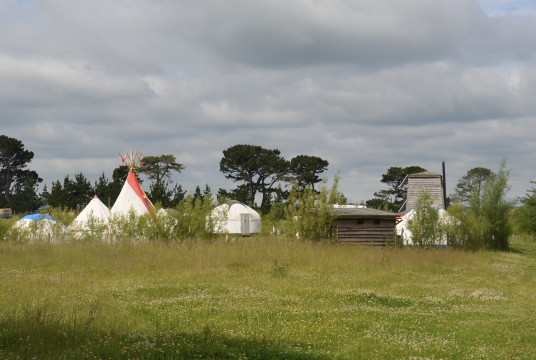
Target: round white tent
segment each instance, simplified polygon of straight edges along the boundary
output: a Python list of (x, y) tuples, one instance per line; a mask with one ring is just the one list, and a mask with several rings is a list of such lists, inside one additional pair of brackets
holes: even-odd
[(215, 208), (212, 212), (211, 217), (214, 222), (215, 231), (221, 233), (227, 232), (233, 234), (238, 234), (243, 233), (243, 227), (248, 226), (244, 222), (249, 225), (249, 233), (257, 233), (260, 231), (261, 217), (255, 210), (250, 207), (235, 200), (232, 200)]
[(19, 238), (26, 238), (32, 242), (41, 241), (55, 243), (59, 242), (67, 237), (69, 233), (67, 227), (55, 218), (50, 217), (50, 215), (38, 214), (32, 214), (25, 216), (14, 224), (11, 229), (17, 233)]

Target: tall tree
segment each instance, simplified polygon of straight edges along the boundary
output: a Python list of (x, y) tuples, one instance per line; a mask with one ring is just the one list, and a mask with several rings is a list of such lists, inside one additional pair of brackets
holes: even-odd
[(282, 181), (291, 181), (292, 179), (289, 175), (290, 162), (286, 160), (280, 155), (280, 151), (276, 149), (272, 150), (265, 149), (264, 153), (261, 159), (264, 165), (260, 170), (258, 180), (258, 188), (262, 195), (261, 205), (260, 210), (265, 213), (270, 211), (272, 195), (276, 190), (275, 185)]
[(148, 177), (150, 180), (154, 181), (159, 185), (165, 178), (169, 183), (173, 183), (171, 178), (172, 172), (180, 172), (186, 168), (183, 165), (176, 162), (176, 157), (172, 154), (163, 155), (157, 156), (149, 156), (143, 157), (142, 162), (149, 174)]
[(17, 180), (22, 179), (26, 176), (24, 170), (34, 157), (34, 153), (24, 149), (24, 144), (19, 140), (4, 135), (0, 135), (0, 182), (6, 203), (10, 203), (12, 197), (11, 193), (12, 187)]
[(227, 179), (231, 179), (235, 182), (243, 182), (247, 184), (249, 194), (250, 204), (252, 207), (255, 196), (258, 189), (257, 182), (258, 174), (263, 165), (261, 160), (264, 149), (260, 146), (248, 145), (235, 145), (223, 151), (224, 156), (220, 162), (220, 171), (224, 173)]
[(224, 156), (220, 162), (220, 171), (224, 173), (227, 179), (231, 179), (236, 182), (242, 182), (247, 185), (249, 193), (250, 205), (253, 206), (254, 200), (257, 192), (263, 193), (263, 204), (273, 191), (273, 187), (278, 181), (288, 181), (289, 162), (280, 155), (280, 151), (276, 149), (272, 150), (253, 145), (235, 145), (223, 151)]
[(35, 171), (28, 170), (24, 170), (18, 180), (14, 187), (13, 192), (12, 200), (10, 204), (11, 208), (20, 212), (30, 212), (35, 211), (42, 205), (42, 199), (39, 197), (38, 192), (39, 183), (43, 181)]
[(329, 162), (327, 161), (315, 156), (299, 155), (290, 160), (290, 172), (294, 180), (298, 182), (299, 186), (303, 189), (310, 185), (314, 191), (314, 185), (322, 181), (319, 175), (328, 169)]
[(63, 208), (63, 207), (67, 206), (67, 196), (64, 190), (60, 181), (52, 182), (51, 190), (47, 192), (46, 185), (41, 195), (47, 205), (54, 207), (59, 207)]
[(169, 191), (167, 187), (167, 183), (165, 181), (159, 183), (155, 182), (150, 184), (149, 188), (149, 192), (147, 195), (153, 204), (160, 202), (162, 208), (168, 208), (170, 203), (171, 191)]
[(71, 179), (68, 174), (64, 179), (63, 187), (59, 180), (52, 183), (51, 191), (49, 193), (45, 188), (41, 196), (43, 197), (48, 205), (55, 207), (66, 207), (73, 209), (80, 205), (87, 204), (93, 196), (95, 192), (89, 180), (81, 173), (75, 175), (74, 179)]
[(470, 199), (474, 192), (475, 193), (480, 194), (482, 191), (486, 182), (495, 175), (491, 170), (486, 168), (481, 167), (477, 167), (468, 171), (466, 175), (461, 178), (458, 182), (454, 190), (455, 191), (452, 196), (453, 200), (458, 200), (461, 202), (467, 203)]
[(169, 208), (175, 208), (179, 206), (179, 205), (185, 198), (187, 191), (183, 190), (182, 185), (178, 184), (176, 184), (172, 191), (171, 191)]
[(507, 158), (503, 157), (497, 174), (489, 177), (484, 183), (480, 192), (475, 189), (469, 199), (469, 210), (473, 212), (475, 217), (483, 219), (486, 225), (487, 235), (486, 246), (500, 250), (504, 250), (508, 249), (508, 239), (512, 232), (512, 228), (508, 215), (514, 205), (514, 201), (506, 198), (506, 194), (510, 189), (508, 182), (510, 170), (506, 168), (506, 162)]
[(64, 181), (64, 189), (68, 195), (69, 203), (66, 205), (70, 208), (74, 209), (79, 205), (88, 204), (91, 199), (94, 195), (94, 190), (92, 186), (90, 181), (81, 173), (75, 175), (73, 180), (68, 181)]

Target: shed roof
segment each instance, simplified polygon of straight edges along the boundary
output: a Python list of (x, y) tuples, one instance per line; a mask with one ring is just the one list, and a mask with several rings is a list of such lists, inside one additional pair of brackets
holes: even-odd
[(439, 174), (434, 173), (426, 171), (424, 172), (422, 172), (410, 174), (407, 176), (410, 178), (419, 177), (423, 177), (427, 178), (432, 177), (441, 177), (441, 175)]
[(397, 213), (393, 213), (380, 210), (373, 209), (367, 208), (339, 208), (332, 211), (333, 215), (337, 218), (378, 218), (391, 219), (395, 220), (398, 215)]

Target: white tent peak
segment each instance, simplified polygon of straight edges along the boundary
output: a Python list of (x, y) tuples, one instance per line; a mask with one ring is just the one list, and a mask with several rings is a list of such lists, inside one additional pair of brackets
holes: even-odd
[(96, 194), (94, 197), (72, 223), (71, 226), (80, 226), (84, 227), (88, 222), (90, 218), (107, 223), (110, 215), (110, 210), (99, 199)]

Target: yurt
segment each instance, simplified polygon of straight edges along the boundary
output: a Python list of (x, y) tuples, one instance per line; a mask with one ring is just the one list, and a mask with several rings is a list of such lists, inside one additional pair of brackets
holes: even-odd
[(239, 234), (248, 235), (252, 233), (257, 233), (260, 231), (261, 219), (260, 215), (252, 208), (238, 201), (232, 200), (215, 208), (212, 212), (211, 216), (216, 231), (222, 233), (227, 232), (231, 234)]
[(59, 242), (65, 238), (69, 232), (65, 225), (56, 219), (51, 217), (50, 215), (40, 214), (31, 214), (25, 216), (15, 223), (12, 228), (18, 235), (19, 238), (24, 238), (33, 241), (41, 241), (55, 243)]
[(153, 205), (147, 197), (137, 180), (134, 170), (140, 168), (142, 154), (138, 150), (135, 152), (128, 151), (125, 157), (121, 156), (123, 163), (125, 163), (129, 169), (129, 173), (119, 196), (113, 206), (111, 212), (112, 215), (127, 215), (132, 209), (136, 215), (139, 216), (149, 213), (156, 222), (157, 220), (156, 212)]
[(96, 194), (94, 197), (73, 222), (69, 225), (69, 229), (75, 233), (74, 237), (79, 238), (83, 232), (100, 233), (106, 230), (104, 228), (108, 224), (110, 215), (111, 215), (110, 211), (106, 205), (101, 202)]

